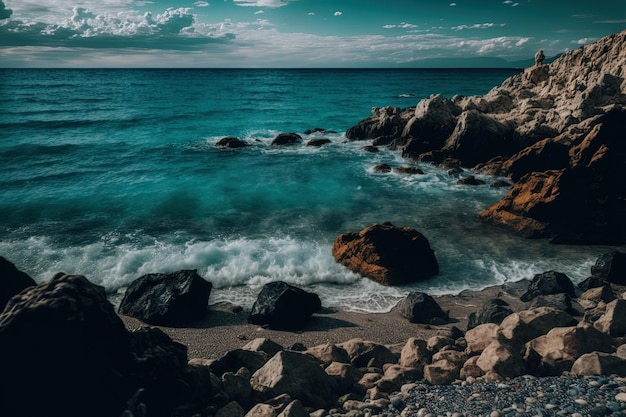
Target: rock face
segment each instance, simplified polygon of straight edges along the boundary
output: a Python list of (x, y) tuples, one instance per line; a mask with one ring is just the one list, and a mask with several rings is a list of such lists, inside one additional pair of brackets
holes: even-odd
[(84, 276), (72, 275), (59, 275), (46, 284), (31, 288), (10, 300), (6, 310), (0, 317), (0, 415), (7, 416), (63, 415), (68, 416), (103, 416), (120, 415), (124, 408), (126, 400), (133, 394), (124, 378), (132, 368), (132, 360), (129, 337), (121, 320), (108, 302), (103, 288), (92, 284)]
[(36, 285), (36, 282), (27, 274), (17, 269), (17, 267), (5, 258), (0, 255), (0, 312), (3, 310), (10, 298), (27, 288)]
[(332, 249), (332, 253), (336, 261), (353, 271), (384, 285), (388, 286), (406, 284), (426, 279), (439, 273), (439, 269), (437, 261), (428, 241), (422, 234), (412, 228), (398, 228), (387, 222), (382, 224), (375, 224), (357, 233), (353, 232), (340, 235), (336, 240)]
[(121, 302), (119, 310), (122, 314), (137, 318), (149, 324), (171, 326), (179, 325), (202, 318), (206, 313), (212, 284), (198, 275), (196, 270), (184, 270), (169, 274), (147, 274), (132, 282), (128, 288)]
[(282, 329), (289, 330), (300, 329), (305, 326), (313, 313), (318, 312), (321, 308), (321, 302), (319, 298), (316, 294), (307, 292), (303, 290), (280, 281), (266, 284), (262, 289), (257, 298), (248, 317), (250, 323), (261, 325), (266, 325), (274, 329)]
[(372, 116), (347, 131), (347, 138), (353, 140), (371, 139), (378, 142), (382, 135), (391, 148), (400, 150), (407, 159), (439, 163), (448, 158), (459, 159), (464, 166), (476, 166), (494, 174), (508, 176), (517, 182), (504, 199), (481, 214), (483, 220), (508, 227), (528, 237), (552, 238), (554, 243), (590, 243), (617, 244), (626, 241), (626, 203), (624, 199), (626, 184), (619, 180), (625, 169), (626, 147), (622, 132), (626, 129), (626, 30), (604, 38), (593, 44), (566, 53), (549, 65), (536, 65), (508, 79), (484, 96), (446, 98), (436, 95), (419, 102), (415, 108), (403, 109), (393, 108), (373, 109)]

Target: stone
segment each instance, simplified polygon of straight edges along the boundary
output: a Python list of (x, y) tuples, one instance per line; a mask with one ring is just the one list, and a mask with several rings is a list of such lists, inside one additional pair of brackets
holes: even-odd
[(513, 313), (512, 309), (508, 303), (500, 298), (496, 298), (486, 301), (478, 312), (470, 313), (468, 320), (468, 330), (472, 329), (481, 324), (490, 323), (500, 324), (504, 318)]
[(12, 263), (0, 255), (0, 311), (1, 313), (10, 298), (27, 288), (37, 285), (35, 281), (27, 274), (21, 271)]
[(578, 298), (579, 302), (582, 301), (590, 301), (596, 304), (600, 302), (608, 303), (616, 299), (616, 295), (612, 289), (609, 285), (604, 285), (599, 287), (591, 288), (582, 293)]
[(564, 293), (558, 293), (560, 294), (538, 295), (537, 297), (533, 298), (529, 305), (529, 308), (545, 307), (549, 307), (554, 309), (559, 310), (565, 311), (571, 314), (577, 314), (573, 307), (571, 298), (568, 294)]
[(540, 172), (555, 169), (564, 169), (570, 166), (569, 148), (566, 144), (553, 138), (546, 138), (522, 150), (509, 158), (495, 174), (505, 176), (509, 176), (513, 181), (517, 181), (526, 174), (533, 172)]
[(348, 140), (360, 140), (373, 139), (381, 137), (390, 138), (394, 138), (401, 137), (402, 133), (407, 122), (413, 115), (411, 110), (390, 106), (388, 107), (376, 107), (372, 108), (372, 112), (370, 117), (361, 121), (356, 125), (350, 128), (346, 131), (345, 135)]
[(464, 380), (468, 380), (470, 378), (478, 378), (484, 375), (485, 373), (476, 363), (480, 356), (472, 356), (464, 363), (460, 371), (460, 378)]
[(303, 328), (308, 322), (312, 314), (318, 312), (321, 308), (321, 302), (317, 294), (311, 293), (278, 280), (264, 285), (255, 302), (248, 317), (248, 321), (253, 324), (266, 325), (273, 329), (278, 329), (291, 330)]
[(426, 341), (412, 337), (408, 339), (401, 352), (399, 361), (399, 365), (403, 367), (410, 367), (419, 369), (423, 369), (424, 366), (430, 363), (432, 354), (427, 347)]
[(215, 144), (216, 147), (221, 148), (227, 148), (234, 149), (246, 147), (251, 146), (247, 142), (236, 137), (229, 136), (221, 139)]
[(351, 364), (359, 368), (370, 367), (382, 368), (384, 364), (397, 362), (397, 358), (395, 354), (385, 346), (371, 341), (366, 341), (359, 338), (355, 338), (337, 345), (340, 348), (344, 349), (347, 353), (350, 359)]
[(268, 399), (281, 394), (288, 394), (291, 398), (300, 400), (304, 406), (318, 408), (326, 408), (336, 400), (335, 394), (337, 386), (335, 380), (325, 372), (314, 358), (300, 353), (289, 351), (281, 351), (274, 356), (261, 368), (252, 375), (250, 382), (253, 389), (258, 392), (262, 399)]
[(415, 167), (406, 166), (402, 166), (400, 167), (394, 167), (392, 170), (397, 173), (401, 174), (414, 175), (424, 175), (424, 171), (419, 168)]
[(550, 295), (564, 293), (572, 297), (576, 297), (574, 285), (568, 276), (562, 273), (551, 271), (540, 274), (536, 274), (529, 285), (527, 292), (520, 297), (522, 301), (527, 302), (540, 295)]
[(565, 327), (575, 325), (577, 322), (570, 314), (560, 310), (556, 310), (548, 307), (539, 307), (532, 309), (514, 313), (505, 318), (500, 326), (500, 333), (507, 339), (516, 343), (525, 343), (548, 332), (555, 327)]
[(208, 301), (213, 285), (197, 274), (197, 270), (182, 270), (174, 273), (164, 274), (158, 273), (145, 275), (132, 282), (125, 292), (119, 308), (120, 313), (129, 316), (134, 317), (149, 324), (168, 326), (176, 326), (202, 319), (207, 312)]
[(340, 235), (333, 244), (332, 253), (335, 260), (354, 272), (358, 273), (383, 285), (389, 286), (406, 284), (426, 279), (439, 273), (439, 268), (435, 255), (427, 239), (419, 232), (411, 228), (399, 228), (387, 222), (382, 224), (375, 224), (364, 229), (360, 232), (353, 232)]
[(452, 383), (459, 375), (459, 368), (452, 362), (446, 359), (442, 359), (424, 367), (424, 378), (430, 383), (434, 385), (443, 385)]
[(251, 405), (252, 395), (252, 388), (250, 384), (250, 373), (245, 367), (236, 373), (227, 372), (222, 375), (222, 385), (224, 390), (230, 399), (236, 399), (239, 404), (248, 407)]
[(378, 381), (382, 378), (383, 374), (375, 372), (369, 372), (364, 374), (362, 378), (354, 384), (353, 388), (353, 392), (361, 395), (365, 395), (367, 391), (375, 387)]
[(312, 348), (307, 349), (304, 353), (309, 355), (317, 359), (323, 366), (327, 366), (333, 362), (350, 363), (350, 358), (348, 354), (345, 349), (339, 347), (333, 344), (327, 343), (328, 344), (319, 345)]
[(299, 400), (295, 399), (287, 405), (283, 411), (277, 417), (309, 417), (309, 414)]
[(391, 172), (392, 168), (390, 165), (386, 164), (379, 164), (375, 166), (374, 166), (372, 170), (376, 173), (387, 173)]
[(592, 276), (608, 282), (620, 285), (626, 285), (626, 253), (615, 251), (604, 253), (599, 256), (591, 269)]
[(476, 365), (482, 369), (487, 374), (491, 373), (495, 374), (501, 378), (511, 378), (525, 374), (525, 366), (523, 358), (516, 349), (505, 343), (498, 341), (494, 341), (486, 347), (477, 360)]
[(140, 386), (131, 382), (130, 375), (135, 368), (131, 348), (131, 338), (113, 307), (107, 300), (104, 288), (91, 283), (84, 276), (58, 274), (48, 282), (28, 288), (11, 298), (0, 318), (0, 367), (2, 374), (0, 381), (0, 416), (34, 416), (41, 415), (78, 417), (88, 415), (98, 417), (120, 415), (125, 408), (126, 402)]
[(435, 353), (439, 352), (442, 348), (454, 345), (455, 341), (451, 338), (446, 336), (436, 335), (431, 337), (427, 341), (427, 347), (431, 352)]
[(593, 352), (582, 355), (575, 361), (571, 369), (571, 373), (574, 375), (583, 375), (587, 376), (592, 375), (606, 375), (615, 374), (622, 377), (626, 376), (626, 360), (620, 358), (612, 354), (600, 352)]
[(281, 133), (274, 138), (269, 145), (273, 146), (294, 145), (294, 144), (302, 142), (302, 138), (299, 134), (295, 133)]
[(355, 383), (356, 383), (365, 375), (362, 371), (350, 364), (334, 362), (325, 367), (325, 372), (330, 376), (334, 378), (337, 384), (338, 392), (342, 394), (345, 393), (350, 392)]
[(483, 185), (485, 184), (485, 181), (478, 179), (475, 176), (471, 175), (463, 178), (460, 178), (457, 182), (457, 184), (462, 185), (468, 185), (472, 186)]
[(425, 293), (421, 292), (411, 292), (404, 298), (400, 300), (394, 308), (401, 316), (406, 318), (412, 323), (437, 324), (446, 323), (449, 319), (448, 314), (442, 310), (438, 303), (432, 297)]
[(433, 363), (443, 359), (447, 360), (451, 362), (460, 369), (466, 362), (468, 358), (467, 354), (463, 352), (455, 350), (451, 350), (442, 350), (434, 354), (432, 358)]
[(606, 305), (605, 313), (593, 324), (599, 330), (612, 336), (622, 336), (626, 335), (626, 300), (620, 299), (616, 299)]
[(477, 326), (474, 328), (467, 331), (465, 337), (467, 344), (465, 352), (470, 356), (478, 355), (488, 346), (493, 342), (499, 340), (499, 333), (500, 329), (498, 325), (494, 323), (486, 323)]
[(320, 147), (327, 144), (331, 143), (331, 140), (326, 138), (316, 138), (318, 139), (313, 139), (309, 140), (306, 144), (306, 146), (316, 147)]
[(278, 414), (273, 406), (263, 403), (259, 403), (254, 406), (246, 413), (245, 417), (277, 417)]
[(377, 381), (376, 386), (382, 391), (388, 393), (392, 393), (400, 390), (401, 386), (407, 383), (419, 380), (423, 377), (423, 372), (417, 368), (409, 368), (398, 365), (392, 365), (387, 367), (382, 378)]
[(211, 363), (210, 368), (214, 374), (221, 377), (225, 372), (236, 372), (242, 367), (253, 373), (262, 367), (271, 357), (266, 353), (261, 351), (252, 351), (244, 349), (235, 349), (225, 353), (223, 356)]
[(242, 347), (242, 349), (247, 350), (258, 352), (262, 352), (266, 353), (270, 357), (285, 349), (281, 345), (267, 338), (255, 338)]
[(215, 417), (244, 417), (246, 413), (242, 407), (236, 401), (232, 401), (228, 403), (228, 404), (221, 408), (216, 412)]

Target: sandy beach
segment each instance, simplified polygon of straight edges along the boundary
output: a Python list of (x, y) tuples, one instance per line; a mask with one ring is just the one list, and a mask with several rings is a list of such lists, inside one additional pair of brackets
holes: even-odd
[[(251, 340), (258, 338), (268, 338), (286, 348), (298, 343), (311, 347), (327, 343), (336, 344), (355, 338), (360, 338), (391, 346), (393, 350), (399, 351), (410, 337), (425, 339), (438, 334), (446, 335), (454, 325), (465, 332), (469, 314), (478, 310), (487, 300), (498, 297), (509, 303), (516, 312), (525, 305), (518, 298), (526, 289), (529, 281), (519, 281), (514, 283), (491, 287), (478, 291), (467, 290), (457, 294), (434, 297), (445, 312), (449, 311), (450, 323), (438, 326), (411, 323), (394, 310), (386, 313), (361, 313), (325, 308), (319, 313), (313, 315), (309, 323), (304, 329), (294, 332), (269, 329), (247, 323), (248, 311), (233, 312), (232, 306), (222, 305), (212, 305), (204, 319), (183, 327), (159, 327), (175, 340), (187, 346), (189, 358), (217, 359), (228, 351), (242, 347)], [(121, 316), (130, 331), (147, 325), (140, 321), (126, 316)]]

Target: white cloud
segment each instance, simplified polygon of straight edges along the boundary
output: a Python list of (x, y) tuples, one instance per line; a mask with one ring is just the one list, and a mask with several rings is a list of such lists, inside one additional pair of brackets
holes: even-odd
[(405, 22), (401, 22), (400, 24), (392, 24), (384, 25), (383, 28), (386, 29), (392, 29), (396, 28), (405, 29), (414, 29), (419, 27), (417, 25)]
[(576, 40), (574, 40), (571, 42), (579, 45), (586, 45), (594, 42), (598, 40), (598, 38), (593, 38), (585, 37), (587, 38), (583, 38)]
[(507, 25), (505, 24), (488, 23), (484, 23), (482, 24), (466, 25), (462, 25), (451, 27), (451, 29), (457, 31), (469, 29), (483, 29), (497, 27), (503, 27)]
[(336, 11), (334, 14), (334, 16), (340, 16), (344, 13), (340, 11)]
[(254, 13), (255, 15), (264, 14), (265, 12), (263, 10), (259, 10)]
[(270, 8), (275, 8), (282, 7), (287, 5), (294, 0), (233, 0), (236, 5), (241, 6), (265, 7)]
[(626, 19), (615, 19), (613, 20), (609, 20), (593, 21), (594, 24), (622, 24), (626, 23)]
[(211, 4), (205, 1), (197, 1), (193, 4), (197, 7), (207, 7)]

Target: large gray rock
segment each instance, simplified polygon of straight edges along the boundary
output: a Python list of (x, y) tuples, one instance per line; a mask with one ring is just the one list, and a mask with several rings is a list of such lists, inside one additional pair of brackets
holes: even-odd
[(269, 399), (281, 394), (288, 394), (291, 398), (300, 400), (304, 406), (318, 408), (325, 408), (333, 403), (337, 386), (335, 380), (324, 371), (316, 360), (307, 355), (290, 351), (283, 351), (278, 353), (261, 368), (253, 374), (250, 381), (253, 389), (258, 392), (262, 399)]
[(203, 318), (207, 311), (209, 297), (213, 285), (197, 274), (197, 270), (182, 270), (177, 272), (166, 274), (158, 273), (145, 275), (132, 282), (126, 291), (119, 308), (120, 313), (133, 317), (152, 325), (177, 326)]
[(281, 281), (265, 284), (255, 302), (248, 317), (248, 321), (253, 324), (264, 325), (274, 329), (280, 329), (291, 330), (300, 329), (306, 325), (313, 313), (318, 312), (321, 308), (321, 302), (317, 294), (311, 293), (298, 288)]

